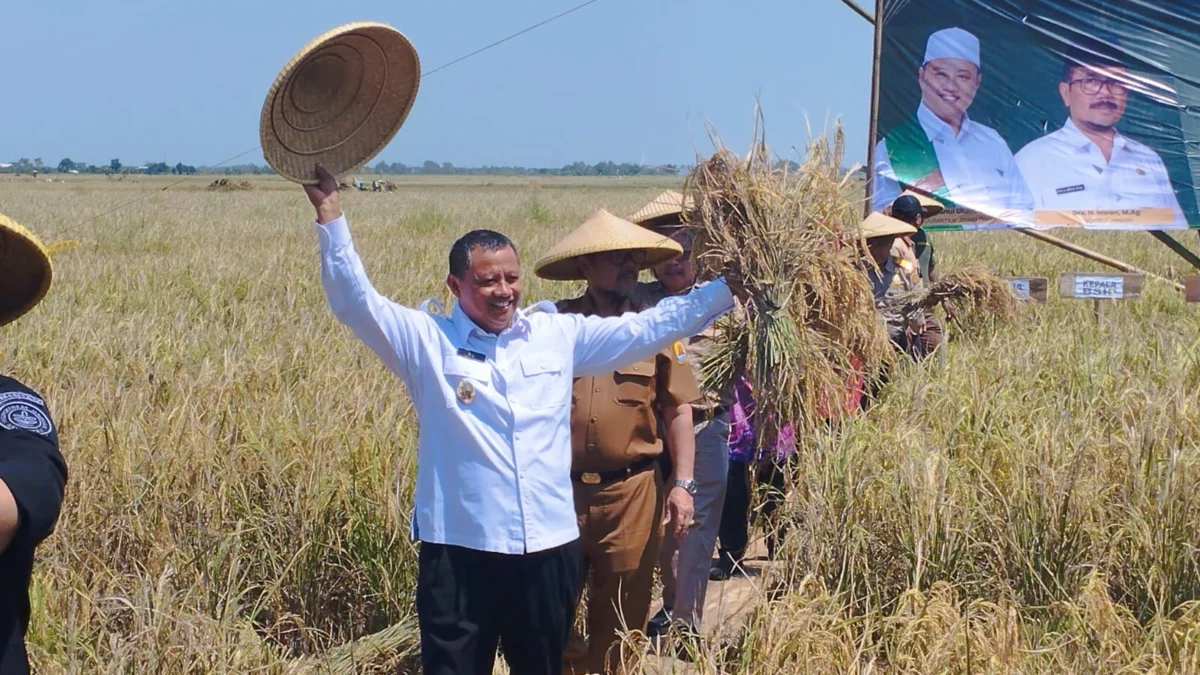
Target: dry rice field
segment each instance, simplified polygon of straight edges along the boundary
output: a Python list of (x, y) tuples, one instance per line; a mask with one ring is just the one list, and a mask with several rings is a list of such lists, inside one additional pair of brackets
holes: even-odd
[[(75, 240), (55, 255), (56, 281), (46, 302), (3, 333), (3, 368), (44, 394), (58, 423), (71, 476), (60, 529), (39, 549), (29, 650), (40, 673), (280, 673), (310, 670), (330, 648), (412, 618), (415, 548), (406, 537), (417, 427), (402, 385), (329, 312), (322, 293), (311, 208), (299, 186), (254, 176), (250, 192), (206, 192), (204, 176), (162, 192), (169, 179), (40, 181), (0, 176), (0, 209), (52, 243)], [(1098, 324), (1089, 303), (1059, 299), (1027, 308), (1016, 323), (962, 336), (953, 334), (943, 357), (898, 372), (878, 406), (806, 445), (793, 475), (782, 578), (749, 617), (745, 631), (699, 654), (698, 671), (733, 673), (1200, 673), (1200, 307), (1152, 281), (1140, 300), (1106, 306)], [(501, 230), (516, 240), (526, 266), (597, 207), (627, 214), (673, 181), (638, 179), (403, 179), (393, 193), (347, 192), (342, 200), (368, 271), (379, 290), (408, 305), (433, 295), (445, 301), (446, 252), (457, 235), (476, 226)], [(1056, 276), (1061, 272), (1105, 269), (1015, 233), (933, 233), (942, 269), (980, 261), (999, 274)], [(1189, 271), (1181, 260), (1145, 233), (1072, 233), (1064, 237), (1175, 279)], [(528, 271), (525, 302), (576, 293), (574, 285), (538, 281)], [(394, 652), (357, 667), (411, 670), (413, 662)], [(1179, 236), (1195, 249), (1195, 233)]]

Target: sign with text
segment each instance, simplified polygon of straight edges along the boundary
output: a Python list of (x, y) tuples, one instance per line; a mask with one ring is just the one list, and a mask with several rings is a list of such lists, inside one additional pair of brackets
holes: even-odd
[(1043, 303), (1047, 301), (1048, 293), (1048, 279), (1041, 277), (1034, 278), (1012, 277), (1005, 277), (1010, 286), (1019, 299), (1026, 301), (1031, 301)]
[(1144, 276), (1135, 274), (1066, 273), (1059, 277), (1059, 295), (1066, 298), (1085, 299), (1124, 299), (1140, 297), (1141, 291), (1144, 284)]
[(925, 220), (925, 229), (1083, 228), (1105, 230), (1166, 230), (1200, 228), (1200, 167), (1194, 146), (1200, 133), (1200, 58), (1196, 58), (1195, 27), (1200, 24), (1200, 0), (1077, 2), (1073, 0), (1004, 0), (996, 2), (949, 0), (883, 0), (877, 125), (869, 189), (873, 210), (883, 211), (906, 189), (923, 193), (943, 203), (943, 213)]

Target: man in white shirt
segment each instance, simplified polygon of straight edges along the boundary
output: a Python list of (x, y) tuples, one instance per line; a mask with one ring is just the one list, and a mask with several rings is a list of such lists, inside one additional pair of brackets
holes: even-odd
[[(1187, 224), (1163, 161), (1154, 150), (1120, 133), (1116, 127), (1125, 113), (1132, 79), (1119, 61), (1090, 53), (1079, 60), (1071, 59), (1065, 64), (1058, 91), (1069, 115), (1061, 129), (1028, 143), (1015, 157), (1018, 165), (1033, 194), (1035, 210), (1069, 212), (1056, 214), (1039, 214), (1034, 223), (1084, 225), (1098, 229), (1114, 228), (1127, 229), (1134, 224), (1150, 229), (1185, 228)], [(1119, 211), (1154, 209), (1134, 218), (1114, 213), (1101, 222), (1088, 220), (1088, 215), (1068, 213), (1082, 210)]]
[(922, 98), (916, 114), (889, 131), (877, 144), (874, 155), (872, 209), (883, 212), (907, 187), (913, 187), (952, 205), (973, 210), (1009, 222), (1028, 220), (1032, 199), (1006, 142), (995, 130), (969, 118), (967, 112), (982, 83), (979, 41), (974, 35), (960, 28), (948, 28), (934, 33), (929, 37), (923, 63), (917, 72)]
[(733, 307), (732, 293), (721, 279), (643, 312), (607, 318), (557, 313), (552, 302), (539, 303), (535, 311), (520, 309), (521, 275), (515, 247), (500, 233), (476, 230), (461, 237), (450, 251), (447, 284), (457, 299), (449, 318), (405, 307), (382, 296), (371, 286), (350, 237), (333, 176), (320, 169), (320, 183), (304, 188), (316, 210), (316, 227), (321, 250), (322, 283), (335, 316), (354, 331), (406, 385), (420, 422), (413, 536), (420, 541), (417, 595), (423, 669), (425, 675), (491, 674), (498, 643), (514, 674), (560, 674), (579, 582), (580, 548), (570, 473), (572, 456), (569, 418), (573, 377), (603, 374), (645, 358), (700, 330)]

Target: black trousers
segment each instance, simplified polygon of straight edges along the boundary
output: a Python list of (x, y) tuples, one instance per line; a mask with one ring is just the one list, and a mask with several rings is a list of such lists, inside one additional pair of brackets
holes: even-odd
[[(727, 563), (741, 563), (745, 555), (749, 537), (749, 529), (751, 497), (754, 489), (760, 485), (766, 490), (761, 508), (762, 517), (769, 523), (785, 493), (784, 474), (776, 464), (770, 461), (750, 462), (731, 460), (728, 465), (726, 497), (723, 504), (720, 524), (718, 532), (720, 558)], [(768, 542), (769, 554), (773, 556), (777, 534), (768, 526)]]
[(492, 675), (498, 644), (513, 675), (561, 675), (563, 655), (574, 617), (574, 607), (579, 584), (581, 546), (578, 540), (560, 547), (530, 554), (514, 555), (486, 552), (454, 546), (421, 542), (418, 555), (417, 609), (421, 638), (421, 657), (424, 675)]

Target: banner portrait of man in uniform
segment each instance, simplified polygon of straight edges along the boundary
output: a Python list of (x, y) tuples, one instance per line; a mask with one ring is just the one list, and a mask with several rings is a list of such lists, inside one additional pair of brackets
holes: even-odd
[(1150, 6), (1137, 0), (1115, 0), (1103, 7), (1056, 0), (1011, 0), (1000, 4), (963, 3), (952, 0), (884, 0), (877, 127), (869, 188), (873, 209), (883, 211), (906, 188), (938, 200), (947, 208), (924, 224), (930, 230), (1024, 227), (1141, 230), (1200, 228), (1196, 187), (1200, 182), (1200, 156), (1187, 150), (1200, 139), (1200, 65), (1188, 27), (1200, 22), (1200, 0)]

